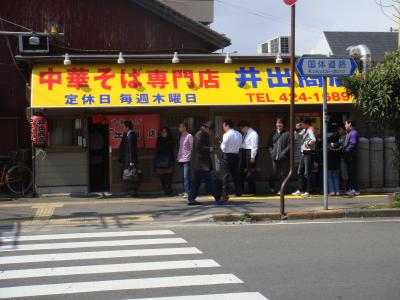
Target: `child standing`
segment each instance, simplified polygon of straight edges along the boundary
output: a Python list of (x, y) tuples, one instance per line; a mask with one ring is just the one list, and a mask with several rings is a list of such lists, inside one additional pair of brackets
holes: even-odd
[(336, 196), (340, 195), (340, 182), (339, 184), (340, 170), (341, 156), (342, 146), (339, 142), (339, 137), (335, 134), (328, 137), (328, 188), (330, 196), (336, 195)]

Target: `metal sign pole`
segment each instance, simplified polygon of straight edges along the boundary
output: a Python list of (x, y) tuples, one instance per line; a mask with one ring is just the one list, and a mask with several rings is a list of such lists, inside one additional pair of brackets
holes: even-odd
[(280, 193), (280, 210), (281, 218), (286, 218), (285, 205), (285, 192), (288, 184), (294, 172), (294, 144), (295, 146), (294, 138), (294, 134), (295, 120), (294, 116), (295, 96), (294, 97), (295, 91), (295, 31), (295, 14), (296, 10), (295, 7), (295, 3), (291, 7), (291, 32), (290, 51), (291, 55), (290, 62), (290, 80), (291, 84), (290, 107), (290, 169), (288, 175), (283, 182), (281, 186)]
[(323, 182), (324, 204), (324, 209), (328, 211), (328, 144), (327, 140), (328, 130), (328, 116), (327, 93), (327, 78), (325, 75), (323, 78), (323, 132), (322, 136), (323, 140)]

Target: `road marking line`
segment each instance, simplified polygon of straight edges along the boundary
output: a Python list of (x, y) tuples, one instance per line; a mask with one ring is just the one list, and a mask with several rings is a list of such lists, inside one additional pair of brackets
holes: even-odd
[(19, 270), (3, 270), (1, 273), (1, 280), (11, 279), (15, 279), (43, 277), (64, 276), (72, 275), (95, 274), (144, 271), (159, 270), (193, 269), (200, 268), (204, 268), (221, 267), (218, 263), (213, 260), (207, 259), (201, 260), (192, 260), (170, 261), (151, 262), (139, 263), (111, 264), (64, 267), (48, 268), (23, 269)]
[(142, 239), (120, 240), (97, 241), (81, 242), (52, 243), (50, 244), (24, 244), (20, 245), (16, 244), (7, 245), (2, 245), (7, 248), (0, 247), (0, 251), (23, 251), (46, 250), (63, 249), (86, 248), (111, 247), (129, 246), (148, 245), (175, 244), (184, 244), (188, 242), (181, 238), (161, 238), (159, 239)]
[(166, 297), (154, 298), (150, 298), (130, 299), (126, 299), (129, 300), (268, 300), (268, 298), (266, 298), (259, 293), (229, 293), (225, 294), (214, 294), (204, 295), (182, 296)]
[(182, 287), (191, 286), (219, 285), (224, 284), (240, 284), (244, 282), (232, 274), (213, 274), (211, 275), (202, 275), (184, 276), (132, 279), (101, 281), (77, 282), (68, 283), (37, 285), (10, 287), (0, 288), (0, 299), (13, 299), (21, 297), (29, 297), (83, 293), (94, 292), (124, 290), (132, 290), (158, 288)]
[(58, 218), (54, 219), (39, 217), (32, 220), (27, 221), (11, 220), (6, 220), (5, 223), (8, 224), (11, 222), (14, 223), (18, 223), (24, 226), (32, 226), (55, 225), (80, 225), (78, 224), (102, 225), (106, 224), (110, 226), (115, 225), (126, 225), (131, 224), (137, 222), (150, 222), (155, 221), (151, 215), (136, 215), (134, 216), (128, 216), (108, 217), (110, 216), (102, 217), (103, 216), (95, 217), (83, 217), (75, 218), (77, 217), (65, 218)]
[(37, 209), (36, 213), (35, 214), (34, 219), (38, 219), (49, 218), (54, 214), (55, 208), (63, 207), (63, 204), (59, 203), (51, 203), (49, 204), (42, 204), (32, 205), (32, 208)]
[(21, 236), (3, 237), (0, 241), (2, 242), (13, 241), (32, 241), (49, 240), (78, 239), (95, 238), (118, 237), (146, 236), (176, 235), (173, 231), (169, 230), (145, 230), (141, 231), (118, 231), (108, 232), (74, 233), (62, 234), (40, 235)]
[(187, 247), (183, 248), (171, 248), (149, 249), (121, 250), (99, 251), (69, 253), (40, 254), (32, 255), (4, 256), (0, 258), (0, 265), (9, 264), (44, 262), (79, 260), (103, 259), (110, 258), (136, 257), (159, 256), (180, 255), (203, 254), (200, 250), (194, 247)]

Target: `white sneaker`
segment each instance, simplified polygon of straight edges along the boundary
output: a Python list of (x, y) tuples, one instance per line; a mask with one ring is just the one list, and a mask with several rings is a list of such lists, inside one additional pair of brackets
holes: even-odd
[(308, 192), (306, 192), (300, 195), (303, 197), (310, 197), (310, 194)]
[(350, 196), (354, 196), (355, 194), (356, 193), (352, 190), (350, 190), (346, 192), (346, 195)]
[(334, 194), (337, 196), (340, 196), (340, 193), (338, 192)]
[(302, 195), (301, 191), (299, 190), (295, 191), (297, 192), (292, 193), (293, 196), (298, 196)]
[(332, 196), (336, 195), (335, 194), (334, 192), (331, 192), (327, 195)]
[(354, 193), (356, 196), (360, 195), (360, 192), (358, 191), (354, 191)]
[(276, 195), (280, 196), (281, 194), (279, 190)]
[(184, 193), (183, 196), (184, 199), (187, 199), (188, 198), (188, 194), (186, 193)]

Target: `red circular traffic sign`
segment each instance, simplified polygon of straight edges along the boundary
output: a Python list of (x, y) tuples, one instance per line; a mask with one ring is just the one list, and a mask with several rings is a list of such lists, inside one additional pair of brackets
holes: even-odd
[(297, 1), (298, 0), (284, 0), (284, 2), (285, 4), (290, 6), (294, 5)]

